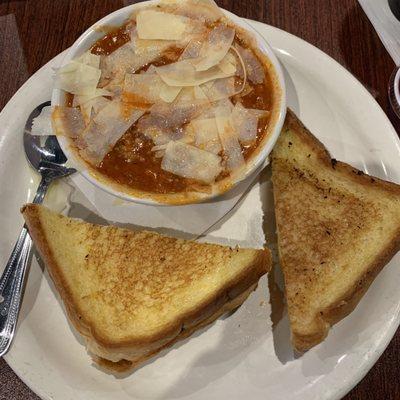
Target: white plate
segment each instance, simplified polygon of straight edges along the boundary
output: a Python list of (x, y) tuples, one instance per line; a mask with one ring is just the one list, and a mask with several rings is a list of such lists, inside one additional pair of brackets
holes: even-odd
[[(400, 292), (397, 285), (400, 280), (400, 258), (398, 254), (377, 278), (356, 310), (347, 318), (334, 327), (326, 341), (299, 358), (294, 358), (289, 345), (288, 324), (286, 314), (272, 330), (267, 279), (263, 278), (258, 289), (237, 312), (228, 318), (218, 320), (215, 324), (172, 348), (125, 379), (117, 379), (91, 366), (89, 357), (68, 324), (48, 278), (34, 261), (31, 268), (16, 340), (6, 360), (21, 378), (37, 393), (45, 399), (115, 400), (124, 399), (270, 399), (339, 399), (364, 376), (388, 344), (400, 322)], [(367, 172), (400, 183), (400, 145), (395, 131), (376, 102), (358, 81), (336, 62), (311, 45), (278, 29), (254, 22), (250, 22), (272, 44), (286, 71), (289, 104), (316, 135), (338, 159), (350, 162)], [(49, 98), (51, 90), (51, 66), (58, 64), (59, 58), (38, 71), (18, 92), (0, 115), (0, 227), (0, 265), (4, 265), (22, 223), (18, 210), (31, 193), (27, 193), (27, 187), (33, 188), (33, 176), (24, 159), (21, 136), (24, 121), (35, 105)], [(267, 222), (273, 210), (267, 192), (270, 184), (264, 178), (231, 215), (213, 231), (212, 236), (225, 237), (237, 219), (251, 213), (252, 201), (263, 201)], [(257, 220), (249, 221), (247, 227), (261, 222)]]

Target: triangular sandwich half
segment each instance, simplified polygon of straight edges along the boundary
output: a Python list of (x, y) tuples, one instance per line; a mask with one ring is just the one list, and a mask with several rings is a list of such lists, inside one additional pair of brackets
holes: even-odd
[(153, 232), (125, 230), (117, 227), (95, 225), (57, 214), (42, 206), (29, 204), (21, 209), (32, 237), (44, 261), (66, 307), (67, 312), (73, 324), (86, 339), (89, 351), (95, 356), (95, 361), (109, 369), (119, 371), (130, 369), (177, 341), (190, 335), (199, 328), (210, 323), (223, 314), (238, 307), (255, 288), (260, 277), (268, 271), (271, 265), (270, 252), (266, 250), (241, 249), (170, 238)]
[(297, 350), (304, 351), (316, 345), (326, 337), (331, 326), (352, 311), (379, 272), (400, 248), (400, 186), (369, 176), (347, 164), (332, 159), (325, 147), (306, 129), (293, 113), (289, 110), (284, 128), (272, 155), (272, 174), (280, 260), (284, 275), (289, 316), (292, 334), (292, 343)]

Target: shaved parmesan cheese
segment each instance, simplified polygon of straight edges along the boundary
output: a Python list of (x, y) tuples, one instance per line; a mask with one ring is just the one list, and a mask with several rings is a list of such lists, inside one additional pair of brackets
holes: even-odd
[(167, 145), (169, 142), (168, 143), (160, 145), (153, 146), (151, 150), (153, 152), (164, 151), (166, 149)]
[(178, 142), (170, 142), (167, 146), (161, 165), (161, 169), (183, 177), (193, 179), (206, 183), (212, 183), (222, 170), (220, 163), (222, 159), (218, 156), (209, 152), (201, 150), (193, 146)]
[(184, 131), (184, 136), (178, 141), (180, 142), (188, 144), (193, 144), (195, 140), (194, 133), (193, 131), (188, 131), (186, 128)]
[(231, 28), (221, 24), (214, 28), (210, 33), (206, 42), (202, 46), (197, 59), (192, 60), (193, 64), (194, 64), (197, 71), (203, 71), (207, 70), (216, 65), (226, 56), (231, 46), (234, 39), (235, 34), (235, 30)]
[(178, 104), (179, 103), (190, 102), (196, 102), (194, 103), (201, 102), (207, 103), (209, 102), (207, 97), (202, 89), (198, 86), (193, 86), (195, 87), (184, 87), (180, 93), (176, 100)]
[(199, 148), (213, 153), (218, 154), (222, 149), (221, 143), (219, 137), (218, 130), (215, 118), (210, 118), (206, 119), (198, 119), (191, 121), (190, 125), (195, 133), (195, 146)]
[(258, 122), (259, 118), (267, 114), (268, 112), (264, 110), (248, 109), (244, 108), (242, 104), (238, 102), (235, 106), (232, 112), (231, 117), (231, 122), (235, 129), (238, 135), (240, 141), (245, 143), (250, 142), (255, 140), (257, 136), (257, 132)]
[(193, 35), (192, 34), (184, 35), (181, 40), (167, 40), (145, 39), (139, 39), (136, 28), (131, 31), (131, 40), (130, 44), (132, 47), (137, 57), (151, 57), (155, 59), (162, 56), (169, 48), (174, 47), (181, 49), (185, 48), (190, 41)]
[(101, 73), (99, 69), (100, 61), (100, 57), (91, 53), (89, 50), (75, 60), (73, 60), (58, 70), (55, 83), (57, 88), (67, 91), (73, 94), (83, 95), (87, 95), (96, 89)]
[(192, 64), (188, 60), (180, 61), (156, 68), (158, 74), (165, 83), (171, 86), (192, 86), (196, 85), (195, 76), (195, 70)]
[[(161, 145), (155, 146), (151, 149), (151, 150), (156, 158), (160, 158), (164, 157), (166, 148), (168, 144), (169, 143)], [(180, 142), (189, 144), (193, 143), (192, 142), (184, 140), (186, 138), (183, 138), (178, 141)]]
[(156, 146), (164, 146), (171, 141), (171, 136), (173, 135), (170, 135), (165, 132), (164, 132), (159, 128), (155, 126), (152, 126), (146, 127), (142, 124), (139, 131), (148, 139), (152, 140)]
[(103, 96), (111, 96), (112, 93), (104, 89), (96, 88), (93, 92), (86, 95), (75, 95), (73, 101), (73, 107), (79, 106), (85, 120), (86, 124), (88, 124), (91, 117), (92, 108), (97, 102), (98, 97), (103, 99), (102, 95)]
[(83, 158), (97, 165), (102, 161), (105, 155), (109, 152), (124, 133), (142, 116), (144, 112), (140, 110), (132, 110), (128, 118), (125, 118), (122, 111), (122, 104), (118, 101), (110, 101), (93, 119), (82, 135), (81, 154)]
[(192, 119), (198, 116), (208, 105), (201, 101), (196, 102), (178, 103), (173, 102), (170, 106), (164, 103), (155, 104), (150, 111), (150, 115), (152, 118), (161, 122), (164, 127), (175, 130), (181, 127)]
[[(152, 62), (161, 56), (162, 51), (159, 47), (152, 51), (136, 54), (131, 43), (127, 43), (116, 50), (109, 55), (102, 57), (101, 63), (102, 73), (102, 80), (103, 86), (107, 86), (108, 90), (111, 81), (113, 88), (123, 84), (124, 78), (126, 73), (133, 73), (137, 70)], [(115, 91), (111, 87), (109, 90)]]
[(159, 95), (160, 98), (164, 101), (168, 103), (169, 103), (173, 102), (179, 93), (181, 91), (182, 87), (171, 87), (167, 85), (163, 85), (160, 90)]
[(136, 68), (140, 68), (142, 63), (138, 61), (138, 57), (136, 57), (131, 45), (127, 43), (116, 50), (110, 54), (105, 56), (101, 58), (102, 79), (114, 79), (117, 77), (121, 82), (126, 72), (134, 72)]
[(142, 39), (138, 38), (133, 39), (134, 47), (134, 53), (139, 57), (148, 54), (155, 54), (160, 55), (169, 48), (174, 45), (176, 45), (176, 41), (156, 40), (150, 40)]
[(58, 70), (55, 81), (55, 87), (76, 95), (87, 95), (92, 93), (96, 88), (100, 78), (101, 72), (100, 70), (91, 66), (75, 61), (71, 61), (63, 67)]
[(242, 80), (243, 80), (241, 88), (234, 94), (239, 94), (243, 92), (246, 87), (246, 84), (248, 87), (247, 76), (247, 71), (242, 57), (235, 47), (231, 46), (231, 50), (235, 53), (239, 60), (241, 65), (242, 71)]
[(211, 101), (216, 101), (229, 98), (235, 95), (237, 92), (235, 85), (235, 77), (230, 77), (216, 80), (205, 84), (201, 86), (203, 91), (207, 97)]
[(195, 86), (194, 88), (193, 86), (194, 97), (195, 99), (200, 100), (207, 100), (208, 98), (201, 87), (199, 86)]
[(198, 57), (203, 44), (201, 40), (196, 39), (194, 39), (190, 41), (181, 55), (179, 59), (180, 61), (188, 59), (194, 59)]
[(73, 101), (73, 106), (75, 107), (79, 105), (83, 104), (97, 97), (107, 96), (111, 96), (113, 94), (112, 93), (105, 89), (100, 88), (96, 88), (94, 91), (85, 95), (75, 95)]
[[(164, 83), (162, 79), (156, 74), (150, 72), (152, 71), (142, 74), (125, 74), (124, 92), (134, 94), (137, 98), (141, 98), (151, 104), (161, 100), (170, 103), (174, 100), (181, 90), (181, 87), (171, 87)], [(128, 100), (129, 102), (129, 95)]]
[(114, 79), (110, 81), (109, 80), (107, 84), (103, 84), (105, 83), (104, 81), (102, 86), (102, 82), (99, 83), (100, 87), (106, 90), (112, 94), (111, 96), (115, 98), (118, 98), (122, 96), (123, 86), (122, 88), (123, 80), (119, 77), (116, 79)]
[(101, 109), (105, 107), (108, 103), (111, 100), (108, 100), (103, 97), (96, 97), (83, 104), (80, 105), (80, 109), (85, 121), (86, 125), (90, 124), (90, 119), (95, 115), (99, 113)]
[(214, 108), (214, 114), (215, 116), (219, 115), (220, 116), (224, 116), (229, 117), (234, 107), (233, 103), (228, 99), (225, 99), (218, 101)]
[(189, 32), (192, 20), (186, 17), (153, 10), (142, 10), (137, 15), (136, 20), (138, 37), (141, 39), (150, 39), (173, 40), (180, 40), (183, 36), (185, 32)]
[(216, 121), (220, 140), (224, 151), (224, 155), (226, 158), (226, 166), (229, 171), (234, 171), (237, 173), (245, 166), (245, 162), (237, 134), (231, 123), (231, 105), (227, 102), (225, 103), (221, 103), (215, 110)]
[[(170, 140), (164, 144), (160, 144), (153, 146), (151, 150), (152, 152), (156, 152), (165, 151), (166, 148), (169, 142), (171, 142), (171, 140)], [(193, 138), (190, 136), (184, 136), (178, 140), (176, 141), (182, 143), (189, 144), (193, 143)]]
[(190, 60), (184, 60), (173, 63), (161, 67), (157, 67), (156, 70), (165, 83), (171, 86), (197, 86), (206, 82), (216, 79), (228, 77), (234, 75), (236, 71), (236, 67), (233, 67), (229, 62), (222, 60), (218, 66), (213, 67), (206, 71), (196, 71)]
[(188, 16), (196, 17), (203, 16), (207, 22), (214, 22), (219, 19), (225, 17), (222, 11), (214, 0), (189, 0), (190, 9)]
[(155, 104), (151, 109), (151, 114), (156, 115), (160, 117), (165, 119), (168, 126), (175, 128), (181, 127), (185, 124), (189, 122), (196, 117), (209, 106), (209, 103), (199, 100), (200, 101), (184, 102), (175, 102), (170, 105), (164, 103)]
[[(258, 59), (250, 49), (245, 49), (236, 43), (234, 46), (240, 55), (244, 63), (248, 78), (251, 82), (255, 84), (259, 84), (263, 83), (265, 76), (264, 68), (261, 63)], [(244, 71), (239, 71), (239, 76), (242, 77), (244, 76)]]
[(223, 17), (223, 13), (218, 6), (213, 0), (163, 0), (161, 3), (164, 9), (174, 13), (184, 15), (191, 18), (197, 19), (201, 19), (207, 22), (214, 22)]
[(179, 140), (183, 138), (184, 132), (183, 126), (202, 112), (206, 106), (203, 102), (187, 102), (181, 103), (175, 102), (171, 104), (159, 103), (152, 106), (150, 110), (150, 113), (142, 117), (138, 122), (137, 127), (138, 131), (142, 133), (147, 137), (153, 140), (156, 145), (164, 144), (172, 140)]
[[(155, 116), (151, 114), (143, 117), (139, 120), (137, 129), (145, 136), (153, 141), (156, 146), (164, 146), (164, 150), (167, 143), (171, 141), (181, 141), (187, 143), (192, 143), (194, 140), (194, 134), (189, 134), (182, 128), (178, 128), (169, 126), (165, 126), (160, 116)], [(158, 148), (162, 150), (162, 147)]]
[(109, 100), (103, 97), (98, 97), (91, 100), (92, 106), (92, 110), (94, 115), (98, 114), (104, 107), (108, 105), (108, 103), (112, 100)]
[(152, 114), (148, 114), (140, 119), (137, 125), (137, 130), (149, 139), (153, 141), (155, 145), (162, 145), (167, 143), (172, 140), (176, 140), (181, 138), (183, 134), (181, 130), (175, 129), (167, 124), (163, 117), (159, 115)]
[(31, 135), (40, 136), (54, 135), (52, 127), (51, 117), (52, 113), (52, 106), (47, 106), (42, 108), (41, 112), (38, 116), (33, 119), (30, 133)]
[(180, 93), (183, 87), (172, 87), (164, 83), (161, 79), (156, 72), (156, 68), (152, 65), (148, 70), (146, 74), (151, 76), (153, 79), (153, 86), (157, 87), (158, 93), (158, 98), (167, 103), (172, 103)]
[(182, 103), (196, 101), (194, 89), (196, 87), (184, 87), (177, 98), (177, 102)]
[(93, 67), (99, 69), (100, 67), (100, 61), (101, 57), (98, 55), (92, 54), (90, 50), (89, 50), (76, 59), (76, 61)]
[(88, 125), (90, 123), (90, 119), (91, 119), (93, 104), (92, 106), (92, 100), (90, 100), (86, 102), (81, 104), (80, 106), (80, 110), (84, 119), (86, 125)]
[(235, 57), (230, 53), (229, 52), (219, 64), (218, 67), (228, 76), (232, 76), (236, 74), (237, 68), (237, 63)]
[(60, 123), (63, 127), (63, 132), (72, 138), (76, 138), (81, 135), (85, 128), (85, 123), (82, 115), (79, 109), (71, 107), (67, 107), (57, 106), (53, 114), (53, 118), (57, 120), (56, 124)]
[[(215, 118), (215, 108), (218, 104), (213, 107), (210, 106), (210, 107), (204, 109), (197, 117), (197, 119), (206, 119)], [(232, 107), (233, 109), (233, 106)]]

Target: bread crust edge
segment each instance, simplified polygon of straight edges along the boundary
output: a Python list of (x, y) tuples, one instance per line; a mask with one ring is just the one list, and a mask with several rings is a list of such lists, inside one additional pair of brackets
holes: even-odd
[[(327, 308), (319, 310), (319, 315), (316, 315), (314, 322), (319, 329), (307, 334), (303, 334), (292, 329), (291, 336), (292, 344), (295, 350), (301, 353), (308, 350), (322, 342), (327, 336), (332, 325), (338, 322), (344, 318), (354, 310), (378, 274), (400, 249), (400, 228), (399, 228), (387, 247), (371, 262), (366, 271), (348, 291)], [(332, 159), (328, 150), (305, 126), (297, 117), (292, 110), (288, 109), (284, 129), (291, 129), (297, 132), (307, 144), (311, 146), (317, 155), (319, 160), (328, 167), (345, 174), (354, 181), (362, 185), (374, 187), (378, 185), (383, 189), (395, 195), (400, 195), (400, 186), (396, 184), (368, 175), (346, 163)]]
[(127, 372), (131, 372), (146, 361), (156, 355), (160, 352), (172, 346), (179, 341), (189, 337), (197, 330), (212, 323), (221, 316), (226, 313), (234, 310), (240, 306), (257, 287), (257, 283), (247, 289), (242, 293), (227, 303), (226, 303), (213, 314), (209, 317), (188, 329), (184, 330), (170, 342), (152, 352), (133, 362), (128, 360), (121, 360), (118, 362), (113, 362), (100, 357), (95, 357), (94, 360), (99, 367), (105, 369), (110, 372), (115, 374)]
[[(298, 118), (292, 110), (288, 108), (285, 123), (283, 129), (290, 129), (296, 131), (308, 145), (312, 147), (315, 153), (318, 154), (318, 159), (326, 166), (340, 173), (343, 173), (353, 181), (358, 184), (369, 187), (379, 186), (390, 193), (397, 195), (400, 195), (400, 185), (366, 174), (362, 171), (344, 162), (334, 159), (323, 143), (318, 140)], [(274, 152), (272, 152), (272, 162), (274, 157)]]
[(315, 317), (317, 324), (322, 328), (314, 333), (305, 335), (298, 332), (292, 331), (292, 343), (294, 348), (300, 352), (304, 352), (317, 345), (323, 341), (327, 336), (331, 327), (351, 313), (356, 307), (378, 274), (400, 249), (400, 228), (397, 233), (396, 239), (391, 242), (390, 245), (381, 252), (370, 265), (366, 272), (361, 276), (355, 285), (347, 291), (344, 295), (339, 298), (329, 307), (320, 310), (320, 315)]
[[(206, 299), (195, 309), (190, 311), (161, 331), (144, 339), (121, 341), (116, 343), (109, 339), (97, 334), (96, 329), (81, 315), (78, 305), (73, 301), (73, 296), (64, 280), (57, 262), (48, 243), (40, 218), (40, 212), (38, 206), (33, 204), (27, 204), (20, 208), (30, 233), (46, 265), (50, 275), (64, 304), (68, 316), (74, 327), (86, 340), (89, 345), (92, 341), (101, 348), (107, 351), (120, 353), (131, 347), (144, 347), (151, 344), (154, 349), (153, 355), (171, 343), (180, 335), (184, 326), (196, 326), (197, 321), (202, 321), (211, 316), (230, 300), (257, 283), (260, 278), (270, 270), (272, 263), (271, 252), (266, 248), (257, 252), (254, 259), (236, 278), (229, 281), (216, 293)], [(110, 363), (116, 364), (112, 360)]]

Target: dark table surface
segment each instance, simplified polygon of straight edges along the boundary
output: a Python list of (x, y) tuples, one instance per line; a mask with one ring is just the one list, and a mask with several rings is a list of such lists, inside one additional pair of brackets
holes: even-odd
[[(356, 0), (219, 0), (219, 5), (240, 16), (260, 21), (280, 28), (302, 38), (316, 46), (334, 58), (358, 78), (376, 99), (400, 134), (400, 124), (391, 111), (387, 96), (387, 85), (394, 66), (393, 62), (385, 50), (373, 28)], [(0, 110), (4, 106), (20, 86), (43, 65), (59, 53), (71, 45), (80, 34), (100, 18), (117, 9), (135, 2), (130, 0), (0, 0)], [(400, 399), (400, 329), (382, 356), (368, 374), (344, 399), (395, 400)], [(0, 400), (29, 399), (38, 399), (17, 377), (4, 361), (0, 358)]]

